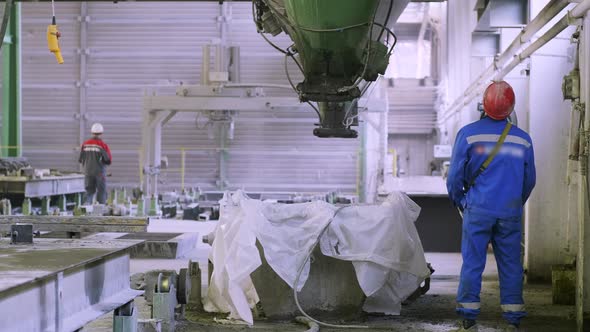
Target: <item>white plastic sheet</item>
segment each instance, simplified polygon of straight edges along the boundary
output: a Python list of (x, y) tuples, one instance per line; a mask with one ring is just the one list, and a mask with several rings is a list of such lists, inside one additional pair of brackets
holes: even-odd
[(205, 310), (212, 312), (230, 312), (229, 318), (245, 320), (248, 324), (253, 324), (251, 309), (259, 300), (249, 275), (262, 263), (256, 245), (256, 237), (250, 228), (250, 224), (244, 221), (248, 219), (238, 203), (233, 201), (231, 196), (226, 195), (220, 203), (220, 218), (214, 233), (214, 242), (209, 258), (214, 264), (214, 268), (208, 290), (207, 300), (205, 304)]
[(422, 246), (414, 223), (420, 212), (420, 207), (404, 194), (400, 192), (395, 192), (390, 195), (385, 202), (378, 206), (352, 206), (341, 210), (334, 218), (320, 242), (323, 254), (339, 259), (352, 261), (357, 275), (357, 279), (361, 288), (368, 298), (363, 309), (368, 312), (379, 312), (389, 314), (399, 314), (401, 309), (401, 302), (415, 291), (430, 273), (426, 263)]
[[(226, 194), (221, 203), (220, 220), (215, 232), (215, 238), (210, 258), (215, 266), (205, 307), (207, 311), (229, 312), (231, 318), (239, 318), (252, 325), (253, 319), (250, 309), (259, 301), (249, 276), (262, 263), (255, 244), (257, 239), (262, 245), (266, 259), (273, 270), (290, 286), (294, 287), (297, 271), (324, 229), (320, 242), (322, 254), (352, 262), (361, 288), (368, 297), (364, 307), (366, 312), (380, 312), (388, 314), (399, 314), (402, 301), (410, 295), (430, 273), (425, 260), (423, 249), (414, 224), (421, 209), (403, 193), (392, 193), (382, 205), (353, 206), (341, 208), (320, 201), (309, 203), (287, 205), (269, 203), (249, 199), (242, 191)], [(309, 275), (309, 262), (307, 262), (299, 282), (298, 291), (302, 288)]]

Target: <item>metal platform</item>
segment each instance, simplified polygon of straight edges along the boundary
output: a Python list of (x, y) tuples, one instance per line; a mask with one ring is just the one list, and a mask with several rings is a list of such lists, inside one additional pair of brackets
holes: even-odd
[(85, 192), (84, 175), (80, 174), (66, 174), (68, 175), (54, 176), (49, 176), (38, 179), (32, 179), (22, 176), (0, 176), (0, 194), (16, 194), (23, 195), (27, 198), (36, 198), (50, 196), (69, 194), (80, 193)]
[(33, 224), (33, 231), (50, 232), (85, 232), (89, 233), (102, 232), (117, 232), (121, 233), (140, 232), (146, 232), (149, 222), (149, 217), (130, 217), (108, 216), (0, 216), (0, 232), (9, 232), (11, 224), (22, 223)]
[(135, 240), (119, 240), (99, 241), (77, 240), (35, 239), (34, 245), (10, 245), (8, 239), (0, 239), (0, 307), (0, 332), (28, 331), (26, 332), (73, 331), (79, 329), (89, 322), (124, 305), (144, 292), (130, 289), (129, 252), (130, 248), (142, 242)]
[(115, 239), (128, 240), (142, 240), (145, 241), (131, 249), (131, 258), (151, 258), (174, 259), (182, 258), (195, 249), (200, 238), (199, 233), (161, 233), (136, 232), (127, 234), (117, 233), (100, 233), (91, 235), (84, 238), (91, 240)]

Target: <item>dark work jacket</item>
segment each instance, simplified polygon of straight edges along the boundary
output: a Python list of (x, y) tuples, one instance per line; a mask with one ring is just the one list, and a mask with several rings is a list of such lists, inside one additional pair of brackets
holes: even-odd
[(106, 166), (111, 164), (112, 158), (110, 150), (107, 144), (105, 143), (99, 138), (94, 137), (84, 142), (82, 146), (79, 158), (79, 162), (84, 166), (84, 171), (87, 176), (97, 176), (106, 174)]

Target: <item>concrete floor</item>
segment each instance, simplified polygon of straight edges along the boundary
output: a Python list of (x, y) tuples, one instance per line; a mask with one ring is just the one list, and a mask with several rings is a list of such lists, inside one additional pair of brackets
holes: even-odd
[[(449, 331), (456, 325), (457, 319), (454, 309), (457, 286), (461, 263), (461, 255), (452, 253), (427, 253), (427, 259), (436, 271), (432, 278), (431, 289), (427, 294), (403, 309), (400, 317), (367, 316), (356, 322), (329, 322), (337, 324), (359, 324), (368, 325), (371, 331)], [(525, 285), (525, 300), (529, 315), (523, 323), (521, 331), (575, 331), (574, 306), (556, 306), (551, 304), (551, 285)], [(254, 327), (222, 325), (213, 321), (214, 318), (224, 319), (226, 315), (222, 314), (198, 315), (187, 314), (187, 319), (178, 324), (177, 331), (236, 331), (249, 330), (272, 331), (304, 331), (306, 327), (289, 322), (276, 322), (256, 321)], [(493, 255), (489, 255), (482, 290), (482, 314), (480, 318), (480, 331), (499, 331), (504, 327), (499, 306), (499, 293), (496, 264)], [(205, 281), (209, 245), (199, 243), (196, 250), (188, 257), (183, 259), (169, 260), (134, 259), (131, 263), (131, 273), (143, 272), (154, 269), (179, 269), (187, 266), (189, 259), (200, 262)], [(208, 234), (215, 226), (215, 222), (196, 222), (165, 220), (157, 220), (151, 223), (149, 230), (155, 232), (197, 232), (201, 235)], [(96, 332), (112, 331), (112, 313), (101, 319), (85, 327), (83, 331)], [(141, 298), (136, 301), (140, 310), (140, 318), (149, 318), (149, 308)], [(358, 329), (342, 329), (322, 328), (321, 331), (354, 331)]]

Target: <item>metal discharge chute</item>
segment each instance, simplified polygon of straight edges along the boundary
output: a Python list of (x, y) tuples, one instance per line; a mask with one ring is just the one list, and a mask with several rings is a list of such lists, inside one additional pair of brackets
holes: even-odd
[[(309, 102), (319, 115), (319, 127), (314, 130), (314, 135), (321, 137), (336, 137), (353, 138), (357, 137), (357, 132), (350, 128), (355, 122), (357, 111), (357, 100), (379, 76), (385, 73), (396, 39), (388, 25), (392, 24), (407, 4), (408, 0), (253, 0), (253, 13), (258, 31), (273, 47), (285, 55), (285, 71), (290, 82), (302, 102)], [(272, 42), (265, 34), (276, 36), (283, 31), (289, 35), (295, 44), (283, 50)], [(294, 85), (290, 77), (287, 68), (287, 61), (295, 61), (304, 76), (304, 81)]]

